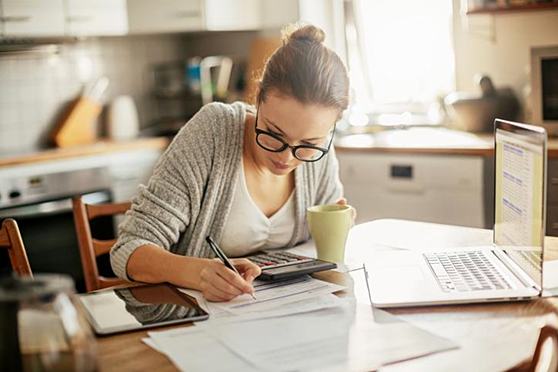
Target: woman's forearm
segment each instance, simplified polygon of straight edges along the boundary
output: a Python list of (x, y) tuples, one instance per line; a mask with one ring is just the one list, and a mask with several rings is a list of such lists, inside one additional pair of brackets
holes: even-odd
[(137, 248), (131, 255), (127, 264), (127, 274), (132, 280), (148, 283), (155, 283), (168, 282), (181, 287), (199, 289), (199, 273), (204, 263), (207, 259), (177, 255), (163, 248), (153, 245), (144, 245)]

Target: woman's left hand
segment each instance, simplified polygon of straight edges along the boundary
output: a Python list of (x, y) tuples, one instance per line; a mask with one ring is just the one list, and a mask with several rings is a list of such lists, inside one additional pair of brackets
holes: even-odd
[[(343, 197), (340, 197), (336, 202), (336, 204), (341, 205), (348, 205), (347, 199)], [(351, 206), (353, 214), (353, 225), (355, 224), (355, 220), (356, 220), (357, 213), (355, 208)]]

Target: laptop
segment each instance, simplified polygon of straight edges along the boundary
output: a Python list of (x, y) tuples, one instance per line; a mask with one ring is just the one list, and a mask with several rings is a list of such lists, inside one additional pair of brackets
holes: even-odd
[(376, 252), (370, 265), (370, 280), (372, 303), (378, 307), (399, 307), (425, 305), (528, 300), (542, 295), (542, 272), (543, 244), (545, 232), (546, 180), (546, 148), (547, 136), (545, 130), (541, 127), (496, 119), (494, 125), (495, 153), (494, 174), (495, 216), (492, 245), (479, 247), (461, 247), (432, 251), (404, 250)]

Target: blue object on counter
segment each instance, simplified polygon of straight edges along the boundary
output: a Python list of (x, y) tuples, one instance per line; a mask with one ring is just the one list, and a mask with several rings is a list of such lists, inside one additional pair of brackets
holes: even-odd
[(201, 72), (200, 65), (201, 59), (198, 57), (194, 57), (187, 60), (186, 73), (186, 83), (191, 93), (197, 94), (201, 92)]

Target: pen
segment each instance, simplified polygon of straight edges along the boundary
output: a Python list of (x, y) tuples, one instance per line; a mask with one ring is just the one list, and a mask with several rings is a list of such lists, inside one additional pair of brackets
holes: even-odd
[[(208, 237), (207, 235), (206, 240), (210, 247), (218, 258), (222, 261), (225, 266), (233, 271), (237, 274), (240, 275), (240, 274), (236, 268), (232, 264), (228, 258), (221, 249), (212, 239), (209, 235)], [(255, 301), (256, 299), (253, 293), (250, 294)]]

